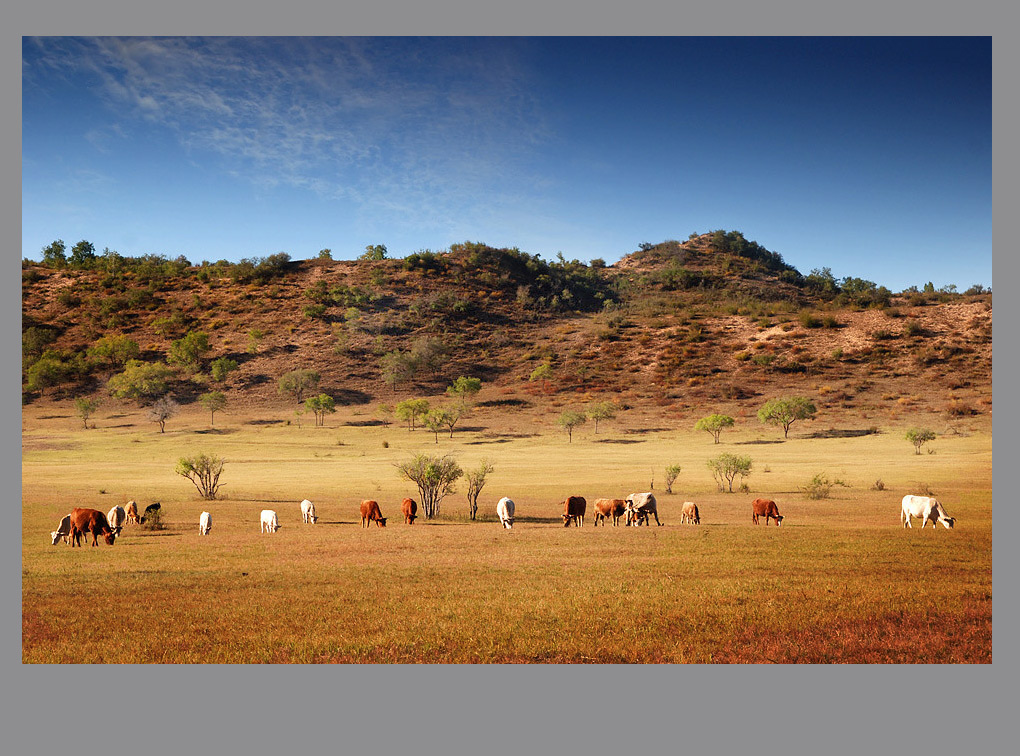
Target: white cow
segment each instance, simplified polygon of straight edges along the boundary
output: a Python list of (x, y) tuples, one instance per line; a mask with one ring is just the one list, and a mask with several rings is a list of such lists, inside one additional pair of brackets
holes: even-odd
[(199, 531), (200, 535), (208, 535), (211, 529), (212, 523), (211, 513), (204, 511), (200, 514)]
[(902, 499), (901, 512), (901, 522), (904, 528), (912, 527), (911, 518), (916, 517), (922, 520), (922, 530), (928, 521), (932, 522), (933, 529), (937, 529), (935, 523), (940, 523), (947, 529), (954, 528), (955, 518), (949, 517), (938, 500), (933, 497), (907, 495)]
[(277, 513), (273, 510), (262, 510), (261, 515), (261, 519), (260, 532), (265, 533), (275, 533), (279, 528)]
[(66, 543), (70, 543), (70, 523), (71, 515), (69, 514), (63, 517), (58, 526), (57, 531), (51, 531), (52, 545), (56, 545), (62, 540)]
[(315, 524), (317, 521), (314, 504), (309, 500), (305, 499), (300, 503), (302, 517), (302, 521), (305, 523)]
[(114, 532), (115, 536), (119, 536), (124, 525), (127, 519), (126, 511), (123, 507), (118, 505), (111, 508), (107, 515), (107, 519), (110, 526)]
[(626, 518), (627, 525), (635, 525), (640, 524), (642, 520), (648, 525), (648, 515), (654, 515), (657, 525), (662, 525), (657, 515), (657, 503), (654, 495), (650, 492), (643, 493), (633, 493), (626, 498), (627, 503)]
[(496, 511), (502, 525), (507, 529), (512, 529), (514, 520), (515, 508), (515, 504), (509, 497), (503, 497), (498, 502), (496, 506)]

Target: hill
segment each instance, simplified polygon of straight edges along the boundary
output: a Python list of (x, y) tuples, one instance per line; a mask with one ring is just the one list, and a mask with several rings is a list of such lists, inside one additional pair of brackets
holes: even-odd
[[(343, 405), (373, 409), (410, 397), (439, 395), (459, 375), (482, 378), (481, 409), (519, 408), (538, 415), (604, 398), (654, 418), (675, 419), (721, 411), (751, 416), (767, 397), (797, 393), (811, 396), (821, 407), (867, 422), (871, 416), (923, 411), (940, 413), (950, 422), (991, 411), (992, 293), (893, 292), (863, 279), (835, 280), (825, 268), (805, 276), (770, 251), (734, 232), (720, 231), (643, 247), (613, 265), (560, 260), (550, 263), (518, 250), (465, 242), (442, 252), (419, 252), (402, 259), (290, 261), (287, 256), (192, 265), (184, 258), (96, 256), (75, 267), (23, 263), (23, 402), (35, 404), (108, 394), (108, 382), (132, 358), (151, 365), (175, 361), (165, 389), (183, 404), (214, 388), (225, 392), (232, 407), (290, 413), (298, 404), (279, 392), (279, 378), (289, 371), (308, 368), (320, 374), (319, 388)], [(208, 349), (182, 360), (180, 342), (191, 334), (204, 334)], [(212, 361), (224, 357), (238, 364), (220, 383), (210, 377)]]

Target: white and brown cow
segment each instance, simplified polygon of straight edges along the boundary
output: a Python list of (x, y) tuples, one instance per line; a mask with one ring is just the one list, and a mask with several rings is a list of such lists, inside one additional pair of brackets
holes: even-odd
[(119, 536), (127, 519), (126, 509), (118, 505), (113, 507), (107, 514), (107, 519), (110, 526), (113, 530), (115, 535)]
[(642, 493), (632, 493), (626, 499), (627, 504), (626, 517), (626, 524), (630, 525), (649, 524), (648, 520), (649, 516), (654, 516), (657, 525), (661, 526), (657, 513), (657, 503), (654, 495), (650, 492), (644, 492)]
[(697, 505), (693, 502), (683, 502), (681, 513), (681, 523), (700, 524), (700, 514)]
[(71, 514), (67, 514), (62, 519), (58, 525), (58, 529), (51, 532), (52, 545), (57, 545), (62, 539), (65, 543), (70, 544)]
[(502, 525), (506, 529), (512, 529), (515, 515), (515, 503), (509, 497), (503, 497), (497, 502), (496, 509), (497, 515)]
[(302, 522), (308, 524), (315, 524), (318, 520), (315, 510), (314, 504), (309, 499), (305, 499), (301, 501), (300, 505), (302, 517)]
[(901, 503), (901, 522), (904, 528), (911, 527), (911, 517), (920, 518), (922, 522), (921, 529), (931, 520), (933, 530), (937, 530), (936, 523), (940, 523), (947, 529), (952, 529), (955, 524), (955, 518), (949, 517), (939, 501), (934, 497), (911, 495), (905, 495)]

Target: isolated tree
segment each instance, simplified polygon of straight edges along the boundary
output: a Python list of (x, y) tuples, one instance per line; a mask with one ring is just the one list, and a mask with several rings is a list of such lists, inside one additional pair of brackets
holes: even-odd
[(171, 342), (170, 348), (167, 360), (169, 364), (178, 365), (194, 371), (198, 370), (202, 357), (210, 349), (208, 333), (193, 330), (181, 338)]
[(80, 240), (72, 249), (70, 257), (68, 261), (71, 266), (78, 268), (84, 268), (88, 267), (95, 261), (96, 257), (94, 245), (90, 242), (86, 240)]
[(429, 411), (422, 417), (422, 425), (435, 434), (435, 441), (438, 445), (438, 433), (446, 426), (446, 409), (438, 408)]
[(399, 402), (395, 407), (394, 412), (398, 420), (407, 422), (409, 431), (413, 430), (417, 419), (426, 415), (429, 410), (429, 402), (425, 399), (410, 399)]
[(317, 256), (318, 259), (332, 260), (332, 254), (331, 249), (327, 248), (323, 248), (325, 249), (320, 250)]
[(325, 414), (331, 414), (336, 412), (335, 401), (333, 397), (327, 394), (323, 393), (317, 396), (306, 398), (305, 403), (306, 409), (314, 413), (316, 426), (324, 426)]
[(733, 418), (729, 416), (720, 414), (713, 414), (698, 420), (694, 427), (697, 430), (705, 431), (711, 434), (714, 438), (714, 443), (719, 445), (721, 431), (725, 428), (733, 426), (735, 422)]
[(442, 457), (418, 454), (409, 460), (395, 465), (402, 477), (415, 483), (419, 493), (419, 499), (425, 519), (433, 519), (439, 512), (440, 504), (443, 498), (453, 492), (456, 480), (463, 475), (463, 471), (452, 457), (448, 455)]
[(42, 261), (44, 265), (54, 268), (61, 268), (65, 266), (67, 262), (66, 255), (66, 248), (65, 243), (61, 240), (56, 240), (42, 249)]
[(477, 469), (467, 472), (466, 476), (468, 484), (467, 497), (469, 508), (469, 516), (471, 520), (475, 520), (478, 508), (478, 498), (485, 484), (487, 475), (495, 469), (488, 461), (483, 459)]
[(178, 403), (172, 399), (168, 394), (156, 400), (149, 408), (148, 417), (151, 421), (158, 423), (160, 428), (161, 433), (165, 433), (165, 425), (168, 420), (178, 413), (179, 407)]
[(385, 245), (367, 245), (363, 254), (358, 258), (362, 260), (377, 261), (386, 259), (388, 251)]
[(665, 469), (665, 477), (666, 493), (672, 494), (672, 485), (677, 478), (681, 470), (681, 466), (678, 464), (667, 465)]
[(441, 427), (449, 430), (450, 438), (453, 438), (454, 429), (456, 425), (462, 417), (464, 413), (461, 407), (453, 406), (448, 406), (437, 411)]
[(593, 403), (587, 410), (587, 415), (594, 423), (594, 431), (597, 435), (598, 429), (598, 423), (603, 420), (613, 419), (615, 416), (615, 408), (612, 402), (606, 401)]
[(210, 365), (211, 375), (214, 381), (221, 382), (225, 380), (229, 373), (238, 369), (238, 364), (236, 361), (224, 356), (212, 361)]
[(383, 380), (395, 392), (397, 385), (410, 379), (415, 371), (414, 362), (409, 354), (398, 350), (394, 350), (383, 355), (380, 359), (380, 364)]
[(915, 446), (915, 454), (920, 455), (922, 445), (937, 438), (935, 432), (929, 429), (910, 428), (905, 435), (906, 440), (908, 440)]
[(140, 352), (139, 344), (126, 335), (112, 335), (101, 337), (87, 350), (88, 357), (94, 361), (112, 366), (121, 366), (131, 359), (136, 359)]
[(587, 417), (584, 413), (571, 410), (565, 410), (557, 420), (557, 424), (568, 432), (568, 443), (572, 443), (572, 433), (574, 429), (586, 423)]
[(720, 490), (724, 490), (724, 482), (728, 484), (728, 491), (732, 492), (733, 481), (738, 476), (744, 477), (750, 474), (752, 466), (752, 461), (750, 457), (736, 455), (729, 453), (725, 453), (708, 461), (707, 465), (712, 472), (719, 486)]
[(797, 396), (797, 397), (772, 399), (766, 402), (758, 411), (757, 416), (761, 422), (769, 424), (780, 424), (784, 429), (784, 438), (788, 438), (788, 431), (794, 421), (813, 418), (817, 410), (815, 406), (808, 398)]
[(201, 453), (195, 456), (180, 458), (175, 468), (176, 473), (191, 480), (203, 499), (214, 500), (220, 486), (219, 478), (224, 466), (225, 461), (214, 455), (208, 455)]
[(456, 379), (446, 390), (446, 394), (457, 399), (461, 408), (466, 409), (469, 399), (475, 395), (480, 391), (483, 382), (477, 378), (461, 376)]
[(258, 329), (250, 329), (248, 333), (248, 338), (247, 351), (251, 354), (257, 354), (259, 343), (265, 336), (265, 331)]
[(200, 396), (198, 400), (206, 410), (210, 412), (211, 416), (211, 425), (214, 425), (214, 420), (215, 412), (224, 409), (227, 403), (227, 398), (221, 391), (211, 391)]
[(84, 424), (84, 428), (88, 430), (88, 421), (98, 408), (100, 404), (99, 400), (86, 397), (79, 397), (74, 400), (77, 415), (82, 418)]
[(312, 391), (318, 388), (320, 377), (319, 373), (309, 369), (298, 369), (285, 373), (279, 380), (279, 393), (284, 394), (290, 394), (299, 402), (303, 401), (306, 391)]
[(162, 363), (147, 363), (131, 359), (126, 363), (123, 372), (111, 377), (107, 383), (108, 390), (117, 398), (130, 398), (143, 399), (158, 396), (166, 392), (169, 380), (173, 374), (172, 370)]

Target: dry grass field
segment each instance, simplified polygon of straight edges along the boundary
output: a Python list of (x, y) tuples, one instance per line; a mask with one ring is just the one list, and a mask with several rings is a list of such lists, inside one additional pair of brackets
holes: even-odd
[[(709, 435), (654, 416), (654, 409), (576, 433), (572, 443), (536, 415), (476, 411), (452, 439), (392, 424), (364, 425), (368, 410), (344, 409), (320, 428), (298, 426), (284, 410), (218, 415), (213, 429), (205, 413), (189, 407), (160, 434), (139, 408), (109, 406), (95, 416), (96, 429), (83, 430), (68, 401), (27, 406), (23, 411), (22, 658), (25, 663), (298, 662), (807, 663), (987, 663), (992, 661), (992, 438), (990, 414), (974, 417), (958, 434), (941, 436), (920, 456), (903, 438), (908, 416), (865, 436), (810, 438), (820, 423), (794, 425), (786, 442), (781, 431), (743, 420), (714, 446)], [(487, 458), (495, 467), (481, 496), (478, 522), (468, 521), (463, 479), (436, 519), (407, 526), (399, 518), (399, 500), (417, 492), (392, 466), (417, 451), (451, 453), (466, 470)], [(77, 549), (50, 545), (49, 533), (74, 505), (107, 509), (130, 500), (162, 502), (168, 529), (148, 532), (130, 524), (115, 546)], [(558, 503), (569, 493), (594, 498), (648, 490), (653, 475), (663, 527), (635, 528), (563, 528)], [(226, 458), (221, 499), (206, 503), (173, 469), (177, 458), (204, 450)], [(958, 522), (955, 530), (902, 530), (898, 501), (925, 488), (935, 492)], [(753, 457), (748, 493), (720, 493), (705, 462), (724, 451)], [(751, 525), (750, 500), (758, 496), (774, 497), (786, 519), (782, 528)], [(385, 529), (361, 529), (357, 503), (374, 497), (390, 521)], [(819, 472), (844, 482), (826, 499), (810, 500), (803, 488)], [(493, 506), (505, 494), (517, 502), (517, 524), (511, 533), (500, 529)], [(259, 534), (259, 512), (277, 509), (282, 528), (274, 535)], [(679, 509), (685, 499), (699, 503), (702, 525), (680, 525)], [(318, 525), (302, 525), (298, 503), (304, 497), (316, 502)], [(673, 462), (683, 466), (672, 495), (664, 493), (663, 468)], [(199, 536), (198, 518), (204, 509), (214, 516), (211, 535)]]

